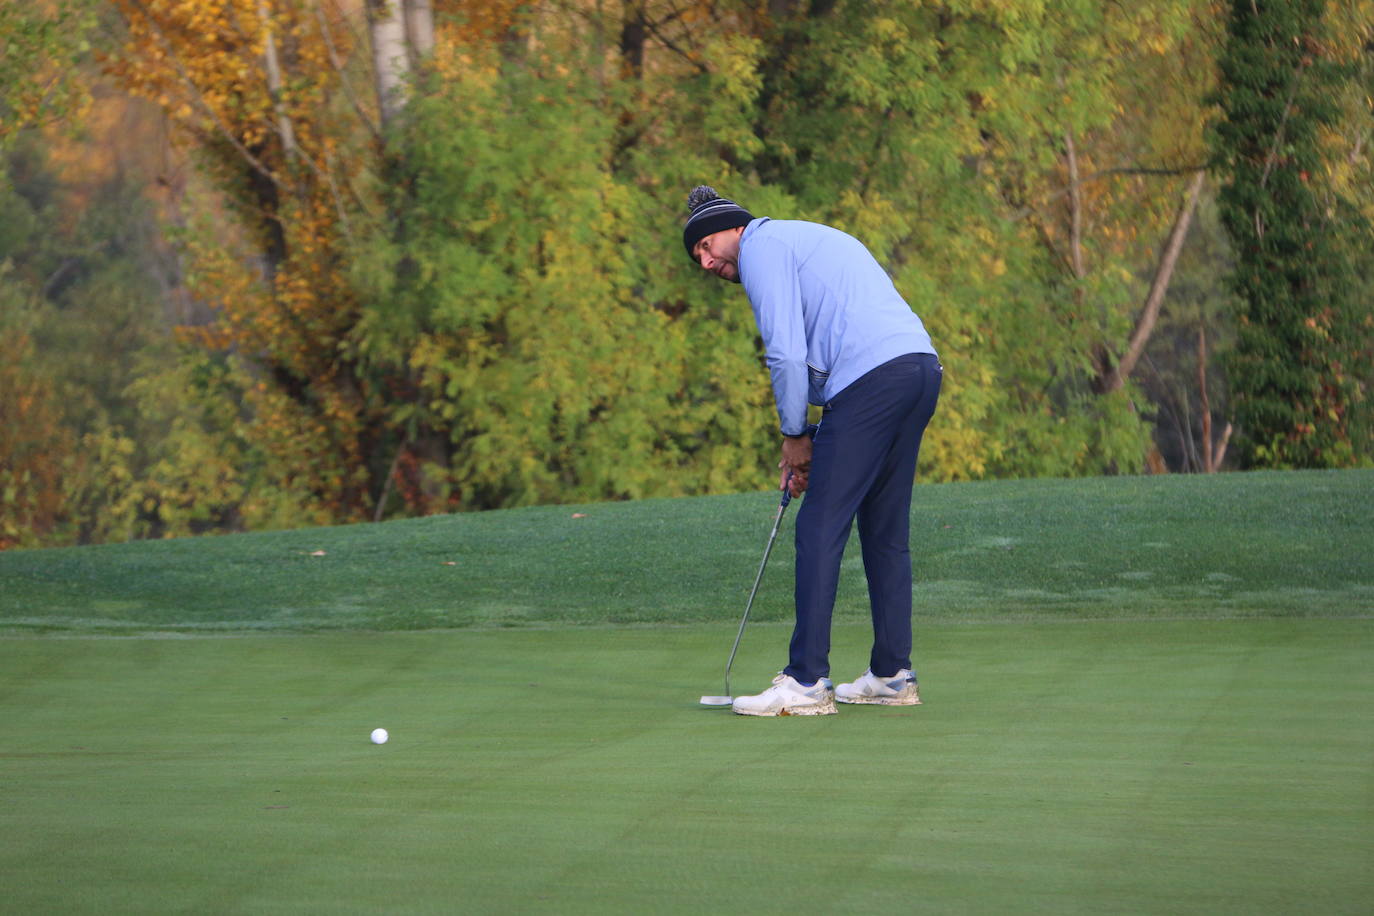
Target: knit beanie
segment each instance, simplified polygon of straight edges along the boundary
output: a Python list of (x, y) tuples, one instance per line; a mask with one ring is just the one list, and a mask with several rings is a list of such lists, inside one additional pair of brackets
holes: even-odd
[(720, 231), (745, 226), (754, 219), (753, 215), (732, 201), (721, 197), (713, 188), (704, 185), (693, 188), (688, 197), (688, 205), (691, 211), (683, 230), (683, 240), (689, 258), (695, 259), (693, 252), (694, 246), (704, 237)]

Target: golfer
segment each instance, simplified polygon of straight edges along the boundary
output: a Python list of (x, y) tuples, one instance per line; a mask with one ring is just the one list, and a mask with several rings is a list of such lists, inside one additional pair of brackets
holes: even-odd
[[(909, 515), (919, 444), (937, 403), (943, 371), (925, 328), (864, 244), (839, 230), (811, 222), (758, 218), (705, 185), (691, 191), (683, 238), (688, 255), (703, 269), (745, 288), (763, 341), (780, 423), (782, 486), (790, 486), (793, 495), (807, 494), (796, 519), (795, 620), (788, 665), (762, 694), (735, 698), (733, 712), (758, 716), (834, 714), (834, 702), (886, 705), (919, 705), (917, 678), (912, 668), (912, 577), (909, 547)], [(830, 628), (843, 551), (857, 516), (875, 634), (867, 673), (835, 688), (829, 677)], [(808, 436), (808, 403), (823, 407), (820, 425)]]

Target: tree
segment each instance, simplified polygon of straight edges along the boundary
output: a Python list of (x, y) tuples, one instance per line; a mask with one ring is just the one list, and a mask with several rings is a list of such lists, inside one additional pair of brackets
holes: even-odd
[(1233, 430), (1225, 377), (1218, 355), (1230, 351), (1234, 338), (1232, 293), (1225, 279), (1234, 266), (1230, 246), (1217, 214), (1214, 188), (1209, 187), (1203, 194), (1188, 242), (1183, 248), (1170, 293), (1171, 309), (1161, 314), (1159, 324), (1142, 357), (1138, 380), (1156, 417), (1154, 437), (1158, 452), (1152, 458), (1156, 470), (1211, 473), (1223, 468)]
[(0, 262), (0, 423), (6, 434), (0, 438), (0, 548), (40, 546), (59, 524), (62, 510), (61, 465), (72, 452), (72, 436), (63, 423), (56, 381), (38, 364), (32, 333), (35, 309), (31, 292), (15, 281), (9, 263)]
[(296, 494), (303, 513), (324, 509), (340, 520), (368, 517), (385, 478), (386, 428), (377, 379), (366, 375), (344, 345), (360, 307), (345, 275), (345, 239), (374, 217), (375, 193), (368, 185), (378, 177), (377, 115), (353, 90), (347, 70), (352, 33), (337, 11), (306, 0), (148, 3), (143, 0), (113, 0), (127, 27), (127, 47), (109, 60), (109, 71), (127, 88), (156, 101), (199, 152), (200, 167), (213, 179), (243, 231), (232, 243), (191, 226), (186, 245), (196, 292), (218, 309), (211, 327), (183, 329), (184, 337), (228, 366), (227, 388), (244, 405), (246, 436), (273, 459), (261, 472), (274, 475), (262, 485)]
[(433, 50), (435, 38), (432, 6), (429, 0), (368, 0), (367, 9), (373, 56), (373, 68), (382, 130), (389, 128), (405, 106), (410, 81), (414, 79), (416, 69)]
[(1233, 284), (1240, 301), (1236, 347), (1228, 366), (1233, 406), (1247, 464), (1270, 467), (1332, 467), (1349, 465), (1369, 456), (1369, 442), (1354, 432), (1364, 405), (1370, 332), (1348, 234), (1359, 222), (1359, 214), (1327, 186), (1323, 135), (1339, 122), (1339, 91), (1349, 72), (1339, 61), (1323, 24), (1324, 4), (1318, 0), (1271, 3), (1237, 0), (1231, 8), (1217, 100), (1222, 110), (1212, 133), (1217, 166), (1224, 182), (1219, 198), (1222, 217), (1237, 253)]
[[(549, 501), (711, 492), (753, 486), (766, 477), (774, 433), (752, 320), (736, 290), (700, 283), (676, 244), (686, 189), (709, 181), (762, 215), (822, 220), (863, 237), (931, 328), (947, 368), (945, 401), (925, 443), (928, 478), (1127, 472), (1144, 467), (1153, 413), (1147, 394), (1173, 398), (1202, 466), (1215, 467), (1215, 437), (1192, 432), (1195, 379), (1207, 380), (1206, 421), (1214, 415), (1216, 327), (1198, 354), (1197, 331), (1217, 307), (1174, 295), (1191, 222), (1210, 196), (1201, 176), (1203, 106), (1218, 38), (1208, 0), (1111, 4), (866, 3), (855, 0), (622, 0), (618, 3), (424, 0), (114, 0), (128, 35), (109, 72), (162, 107), (218, 192), (187, 208), (203, 219), (181, 233), (193, 288), (217, 309), (211, 324), (180, 329), (184, 352), (128, 389), (173, 432), (146, 456), (156, 472), (140, 479), (147, 533), (290, 523), (291, 518), (342, 521)], [(1355, 165), (1331, 187), (1359, 185)], [(1168, 387), (1141, 382), (1158, 369)]]
[(931, 327), (946, 364), (946, 394), (925, 449), (936, 477), (1103, 472), (1141, 468), (1149, 440), (1139, 392), (1126, 383), (1162, 307), (1175, 256), (1187, 230), (1196, 197), (1184, 189), (1201, 165), (1202, 98), (1210, 77), (1208, 35), (1193, 18), (1205, 18), (1206, 3), (996, 5), (975, 2), (872, 4), (841, 3), (772, 3), (752, 32), (760, 46), (747, 61), (758, 87), (751, 122), (754, 147), (734, 143), (721, 157), (743, 172), (753, 168), (774, 197), (786, 192), (784, 214), (830, 221), (864, 238), (893, 269), (898, 285)]
[(440, 46), (433, 59), (434, 79), (408, 103), (390, 207), (406, 212), (402, 233), (366, 240), (358, 252), (356, 276), (368, 304), (355, 336), (358, 350), (380, 374), (412, 380), (393, 402), (392, 428), (406, 431), (398, 456), (397, 496), (411, 510), (466, 508), (702, 492), (748, 485), (763, 464), (766, 376), (759, 375), (747, 308), (677, 307), (687, 264), (673, 231), (643, 233), (659, 212), (654, 201), (615, 168), (623, 137), (618, 100), (601, 94), (595, 46), (541, 34), (537, 53), (514, 64), (490, 44)]
[(96, 29), (97, 19), (92, 5), (84, 2), (67, 2), (60, 4), (7, 3), (0, 6), (0, 91), (0, 150), (11, 144), (22, 130), (58, 122), (78, 112), (88, 100), (89, 89), (82, 81), (80, 64), (92, 51), (91, 33)]

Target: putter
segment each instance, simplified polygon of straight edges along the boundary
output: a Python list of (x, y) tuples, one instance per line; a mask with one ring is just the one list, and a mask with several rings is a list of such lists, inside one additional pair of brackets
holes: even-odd
[(701, 697), (700, 704), (704, 706), (730, 706), (733, 702), (730, 686), (730, 677), (732, 666), (762, 578), (784, 514), (791, 499), (789, 475), (764, 553), (745, 608), (725, 669), (725, 696), (706, 695)]

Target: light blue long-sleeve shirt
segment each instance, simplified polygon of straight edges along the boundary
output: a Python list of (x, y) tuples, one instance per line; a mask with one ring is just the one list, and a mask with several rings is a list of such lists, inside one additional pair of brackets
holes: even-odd
[(758, 218), (747, 224), (739, 246), (738, 269), (763, 341), (782, 431), (786, 435), (801, 435), (807, 427), (807, 403), (822, 405), (872, 369), (904, 354), (936, 353), (922, 322), (898, 293), (889, 276), (860, 241), (834, 228), (811, 222)]

